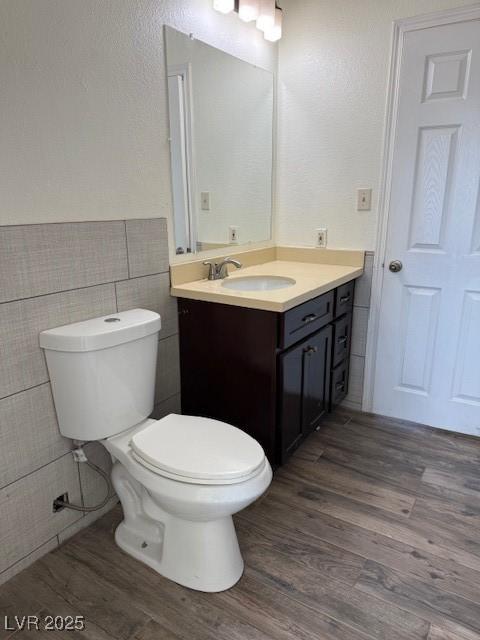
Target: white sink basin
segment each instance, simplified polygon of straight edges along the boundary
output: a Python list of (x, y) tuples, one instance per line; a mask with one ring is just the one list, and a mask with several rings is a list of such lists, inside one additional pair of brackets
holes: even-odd
[(240, 291), (265, 291), (281, 289), (293, 286), (296, 282), (294, 279), (280, 276), (246, 276), (244, 277), (237, 277), (225, 279), (222, 283), (222, 286), (229, 289)]

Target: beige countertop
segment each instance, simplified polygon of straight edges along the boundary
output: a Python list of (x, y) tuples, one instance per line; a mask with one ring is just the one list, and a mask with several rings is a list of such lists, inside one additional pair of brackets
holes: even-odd
[(247, 266), (230, 273), (229, 280), (249, 276), (280, 276), (292, 278), (297, 282), (293, 285), (282, 289), (262, 291), (242, 291), (229, 289), (223, 286), (223, 280), (209, 281), (205, 279), (174, 285), (171, 290), (172, 296), (277, 312), (283, 312), (326, 292), (362, 275), (364, 269), (360, 266), (351, 266), (336, 264), (313, 263), (301, 261), (275, 260), (251, 266)]

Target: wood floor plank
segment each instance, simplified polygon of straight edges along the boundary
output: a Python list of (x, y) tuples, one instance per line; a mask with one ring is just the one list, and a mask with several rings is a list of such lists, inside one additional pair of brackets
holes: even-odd
[[(215, 595), (193, 591), (182, 587), (160, 576), (150, 568), (136, 561), (109, 543), (111, 539), (106, 531), (95, 530), (82, 536), (81, 541), (76, 540), (62, 549), (74, 560), (100, 577), (105, 575), (111, 588), (117, 592), (125, 593), (131, 602), (144, 611), (147, 615), (174, 634), (185, 640), (191, 640), (193, 631), (199, 640), (235, 640), (239, 638), (258, 638), (258, 640), (272, 640), (253, 625), (247, 617), (240, 619), (230, 614), (218, 605), (218, 601)], [(136, 578), (132, 582), (132, 574)]]
[(403, 639), (424, 637), (430, 626), (421, 618), (402, 611), (395, 605), (390, 605), (366, 594), (360, 594), (350, 586), (321, 573), (316, 569), (296, 560), (292, 555), (275, 553), (275, 549), (251, 543), (244, 551), (247, 564), (254, 568), (257, 575), (272, 587), (314, 610), (315, 612), (345, 623), (353, 629), (376, 638), (395, 637), (399, 640)]
[(302, 479), (323, 486), (328, 486), (328, 490), (356, 501), (404, 516), (409, 516), (415, 501), (415, 497), (388, 486), (376, 480), (366, 477), (360, 473), (351, 469), (347, 470), (323, 458), (315, 462), (293, 459), (278, 472), (278, 478), (286, 476), (293, 479)]
[(460, 460), (456, 457), (447, 462), (436, 454), (427, 453), (423, 450), (407, 451), (389, 446), (358, 434), (346, 434), (340, 438), (338, 432), (333, 436), (329, 433), (322, 434), (325, 448), (322, 459), (350, 468), (369, 477), (379, 480), (387, 486), (392, 486), (413, 495), (437, 498), (455, 503), (464, 503), (467, 497), (470, 504), (480, 507), (480, 497), (471, 494), (467, 495), (449, 486), (434, 484), (423, 482), (422, 477), (427, 466), (434, 467), (451, 474), (466, 474), (471, 476), (480, 470), (480, 457), (478, 463), (472, 458)]
[[(428, 640), (480, 640), (480, 440), (344, 409), (328, 416), (319, 432), (312, 433), (288, 464), (277, 472), (268, 493), (235, 517), (246, 573), (234, 588), (219, 594), (200, 593), (178, 586), (122, 552), (114, 543), (114, 532), (123, 515), (118, 507), (0, 587), (0, 612), (33, 614), (40, 611), (58, 615), (84, 614), (88, 624), (84, 632), (67, 632), (75, 640), (245, 640)], [(9, 640), (27, 640), (27, 632), (8, 632)], [(35, 638), (46, 639), (45, 632), (35, 632)], [(56, 632), (57, 639), (64, 640), (66, 632)], [(6, 634), (0, 630), (0, 640), (7, 640)]]
[[(225, 607), (232, 607), (233, 612), (246, 607), (249, 616), (253, 617), (257, 626), (269, 630), (275, 640), (283, 640), (286, 636), (300, 640), (372, 640), (373, 636), (364, 634), (344, 623), (321, 613), (304, 604), (294, 597), (289, 596), (274, 583), (270, 582), (254, 568), (247, 567), (237, 589), (233, 589), (217, 595), (219, 600)], [(393, 636), (385, 636), (384, 640), (394, 640)]]
[(311, 483), (294, 482), (288, 477), (284, 475), (271, 487), (271, 494), (280, 500), (292, 505), (302, 505), (306, 509), (314, 510), (358, 526), (372, 532), (376, 532), (403, 543), (446, 559), (451, 559), (462, 565), (480, 571), (480, 556), (471, 551), (472, 543), (470, 539), (460, 535), (454, 536), (438, 527), (434, 528), (430, 523), (411, 519), (406, 519), (327, 491)]
[(479, 441), (478, 437), (435, 428), (407, 421), (361, 412), (350, 411), (346, 413), (341, 410), (336, 411), (343, 420), (350, 418), (347, 423), (364, 427), (368, 427), (391, 437), (396, 441), (401, 433), (401, 441), (419, 445), (423, 444), (429, 450), (435, 450), (443, 456), (450, 453), (472, 455), (479, 455)]
[(376, 597), (390, 604), (394, 604), (408, 612), (413, 613), (441, 627), (447, 622), (461, 623), (475, 631), (480, 631), (480, 605), (455, 595), (440, 592), (430, 585), (406, 574), (394, 571), (379, 564), (368, 560), (355, 587), (363, 593)]
[(473, 631), (464, 628), (454, 623), (448, 623), (448, 628), (441, 628), (435, 625), (432, 625), (428, 636), (428, 640), (480, 640), (480, 635)]
[[(20, 617), (38, 614), (42, 608), (42, 603), (31, 593), (23, 588), (19, 579), (21, 575), (25, 575), (25, 571), (13, 578), (5, 584), (0, 587), (0, 640), (5, 640), (15, 633), (7, 627), (16, 626), (10, 622), (16, 616)], [(8, 620), (9, 624), (5, 624)]]
[[(68, 595), (62, 590), (59, 591), (55, 582), (51, 584), (44, 578), (45, 568), (39, 563), (26, 572), (24, 571), (13, 579), (19, 590), (28, 595), (29, 598), (41, 600), (44, 615), (60, 616), (64, 617), (81, 615), (85, 615), (85, 629), (76, 631), (76, 636), (86, 638), (93, 640), (110, 640), (114, 637), (107, 630), (103, 629), (96, 624), (88, 614), (88, 608), (79, 608), (76, 601), (72, 602)], [(88, 596), (89, 590), (86, 595)]]
[(387, 487), (391, 486), (404, 491), (417, 492), (425, 467), (418, 464), (413, 464), (411, 460), (406, 461), (393, 459), (385, 455), (380, 447), (376, 450), (370, 447), (370, 449), (364, 448), (360, 451), (356, 448), (346, 448), (342, 445), (326, 444), (322, 455), (323, 459), (346, 469), (350, 469), (365, 476), (382, 482)]
[[(296, 524), (289, 529), (297, 538), (319, 539), (363, 557), (400, 571), (404, 571), (430, 584), (438, 589), (470, 599), (475, 602), (480, 602), (480, 573), (450, 560), (442, 558), (377, 533), (371, 532), (362, 528), (320, 513), (314, 513), (310, 510), (291, 506), (275, 500), (271, 496), (261, 504), (242, 512), (240, 519), (247, 519), (252, 527), (258, 527), (258, 522), (264, 522), (263, 527), (277, 530), (279, 536), (283, 535), (282, 523), (290, 519)], [(341, 580), (343, 575), (332, 575)]]
[(292, 457), (314, 462), (318, 460), (322, 455), (324, 451), (324, 447), (316, 438), (312, 437), (307, 441), (300, 446), (294, 453)]
[(235, 518), (235, 523), (240, 545), (246, 562), (257, 553), (268, 553), (274, 558), (278, 557), (278, 562), (281, 566), (284, 556), (303, 565), (306, 569), (328, 578), (332, 578), (353, 586), (357, 580), (365, 562), (365, 558), (315, 537), (284, 527), (276, 522), (274, 527), (271, 521), (260, 519), (258, 512), (254, 523), (239, 516)]
[(149, 620), (145, 626), (134, 635), (133, 640), (179, 640), (179, 636), (176, 635), (161, 625), (157, 622), (153, 620)]
[(475, 475), (471, 475), (455, 473), (449, 473), (428, 467), (425, 471), (422, 477), (422, 482), (428, 484), (436, 485), (450, 489), (469, 496), (480, 498), (480, 473), (479, 469)]
[[(434, 430), (427, 430), (421, 437), (416, 434), (412, 434), (402, 423), (388, 427), (378, 424), (375, 428), (364, 419), (352, 420), (341, 427), (329, 423), (319, 432), (325, 442), (356, 449), (362, 452), (377, 451), (379, 455), (406, 463), (410, 462), (417, 465), (422, 465), (449, 472), (471, 473), (475, 474), (480, 463), (480, 443), (478, 438), (469, 438), (466, 444), (454, 438), (457, 434), (448, 434), (439, 439)], [(427, 428), (420, 427), (421, 434)]]
[(437, 526), (440, 521), (442, 530), (450, 532), (452, 536), (457, 534), (471, 539), (471, 549), (477, 548), (477, 553), (480, 553), (480, 540), (471, 534), (480, 529), (480, 505), (472, 505), (468, 498), (461, 503), (448, 500), (421, 497), (423, 498), (417, 498), (412, 514), (414, 520), (418, 519), (429, 522), (433, 526)]
[[(38, 598), (45, 600), (49, 597), (49, 605), (52, 592), (65, 601), (72, 611), (79, 615), (84, 615), (87, 620), (99, 627), (107, 634), (119, 640), (127, 640), (145, 625), (148, 619), (144, 612), (130, 601), (125, 594), (112, 591), (107, 581), (103, 578), (85, 570), (81, 565), (59, 549), (39, 560), (31, 574), (31, 579), (28, 589), (38, 594)], [(52, 602), (51, 610), (57, 610), (57, 602)]]

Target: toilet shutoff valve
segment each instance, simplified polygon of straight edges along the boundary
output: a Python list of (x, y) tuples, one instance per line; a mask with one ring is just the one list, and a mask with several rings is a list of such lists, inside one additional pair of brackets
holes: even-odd
[(73, 450), (72, 449), (72, 454), (75, 462), (80, 463), (82, 463), (87, 462), (87, 458), (85, 453), (82, 447), (80, 447)]

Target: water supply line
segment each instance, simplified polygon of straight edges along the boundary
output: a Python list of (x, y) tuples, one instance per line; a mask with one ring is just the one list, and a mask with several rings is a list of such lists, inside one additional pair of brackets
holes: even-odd
[(89, 507), (76, 505), (58, 498), (59, 499), (54, 500), (54, 508), (65, 508), (86, 513), (96, 511), (104, 507), (114, 495), (111, 484), (109, 474), (89, 460), (82, 446), (79, 446), (72, 451), (73, 457), (78, 464), (83, 463), (85, 464), (98, 473), (104, 480), (107, 486), (107, 494), (103, 501), (97, 505)]

